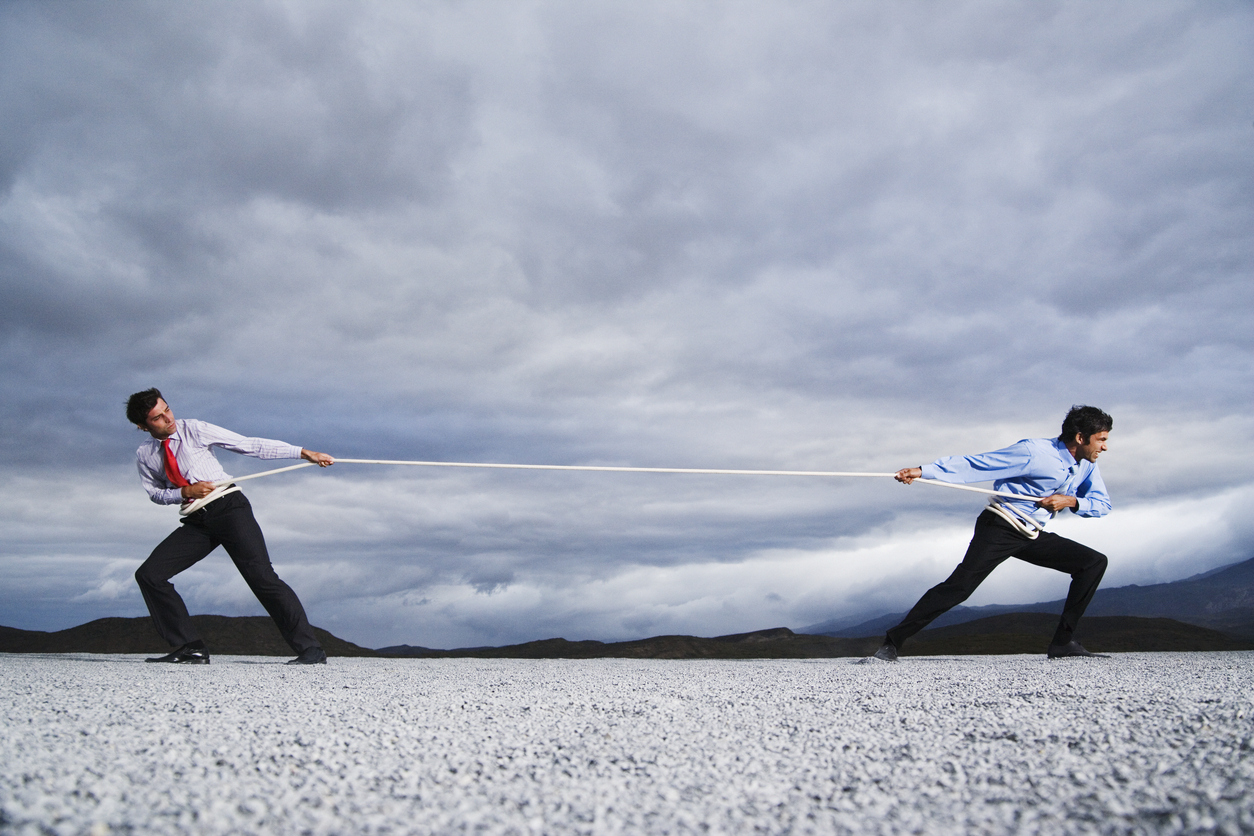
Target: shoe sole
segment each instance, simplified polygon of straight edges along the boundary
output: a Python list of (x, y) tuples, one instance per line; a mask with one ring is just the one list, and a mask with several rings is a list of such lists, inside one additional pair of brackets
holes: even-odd
[(1047, 654), (1047, 659), (1054, 660), (1080, 658), (1112, 658), (1107, 654), (1095, 653), (1078, 654), (1061, 654), (1059, 655)]
[(289, 661), (284, 664), (288, 665), (309, 665), (326, 664), (327, 662), (325, 657), (315, 661), (303, 661), (298, 658)]

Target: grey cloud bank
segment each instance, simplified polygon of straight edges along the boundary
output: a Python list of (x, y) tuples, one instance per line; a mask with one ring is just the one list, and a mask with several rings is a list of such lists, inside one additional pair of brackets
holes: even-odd
[[(1117, 511), (1065, 529), (1111, 555), (1107, 584), (1171, 579), (1251, 556), (1250, 467), (1251, 55), (1254, 13), (1241, 3), (965, 5), (853, 4), (117, 4), (105, 7), (10, 2), (0, 12), (0, 452), (7, 479), (0, 486), (0, 624), (50, 630), (101, 615), (144, 612), (129, 575), (175, 519), (139, 491), (120, 402), (133, 390), (159, 385), (179, 414), (349, 457), (883, 471), (1053, 433), (1070, 403), (1095, 402), (1116, 416), (1112, 450), (1101, 462)], [(314, 622), (361, 644), (481, 645), (558, 635), (615, 640), (653, 632), (732, 632), (906, 605), (957, 560), (979, 501), (877, 483), (392, 472), (346, 466), (249, 485), (277, 565), (305, 600)], [(257, 607), (225, 559), (210, 558), (181, 581), (194, 610), (251, 614)], [(1007, 565), (971, 603), (1054, 596), (1062, 578)], [(226, 455), (229, 473), (259, 469)]]

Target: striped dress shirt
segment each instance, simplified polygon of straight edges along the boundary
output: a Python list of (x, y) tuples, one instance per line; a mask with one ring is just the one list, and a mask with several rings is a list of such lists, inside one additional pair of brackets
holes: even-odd
[[(231, 478), (218, 462), (211, 448), (219, 447), (241, 454), (261, 459), (289, 459), (301, 457), (301, 447), (275, 440), (246, 437), (209, 423), (193, 419), (176, 419), (176, 430), (170, 437), (170, 445), (183, 476), (191, 483), (203, 481), (216, 482)], [(154, 503), (165, 505), (179, 504), (184, 501), (180, 489), (166, 478), (161, 439), (151, 438), (140, 445), (137, 451), (137, 465), (142, 484)]]

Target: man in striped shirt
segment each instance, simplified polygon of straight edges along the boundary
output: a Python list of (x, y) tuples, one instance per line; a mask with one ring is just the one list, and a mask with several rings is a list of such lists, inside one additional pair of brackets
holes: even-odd
[[(298, 596), (274, 572), (260, 527), (245, 496), (237, 491), (223, 495), (183, 518), (182, 525), (161, 542), (134, 574), (157, 631), (176, 650), (165, 656), (146, 660), (150, 662), (209, 664), (209, 651), (193, 624), (185, 604), (169, 579), (198, 562), (221, 544), (297, 656), (288, 664), (322, 664), (327, 656), (314, 634)], [(130, 395), (127, 405), (127, 419), (152, 437), (137, 449), (137, 464), (142, 483), (154, 503), (165, 505), (189, 503), (207, 496), (218, 482), (229, 479), (212, 452), (212, 446), (263, 459), (302, 458), (325, 468), (335, 462), (331, 456), (270, 439), (248, 438), (203, 421), (176, 418), (158, 390), (154, 388)]]

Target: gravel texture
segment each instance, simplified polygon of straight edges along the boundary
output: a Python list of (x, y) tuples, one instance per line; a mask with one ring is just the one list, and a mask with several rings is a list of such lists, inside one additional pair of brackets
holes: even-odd
[(522, 833), (1254, 833), (1254, 652), (1208, 654), (1122, 654), (1108, 660), (1047, 660), (1025, 656), (908, 658), (899, 663), (852, 664), (850, 660), (675, 661), (598, 659), (589, 661), (332, 659), (326, 667), (293, 668), (261, 657), (215, 657), (210, 667), (147, 665), (136, 656), (0, 655), (0, 833)]

